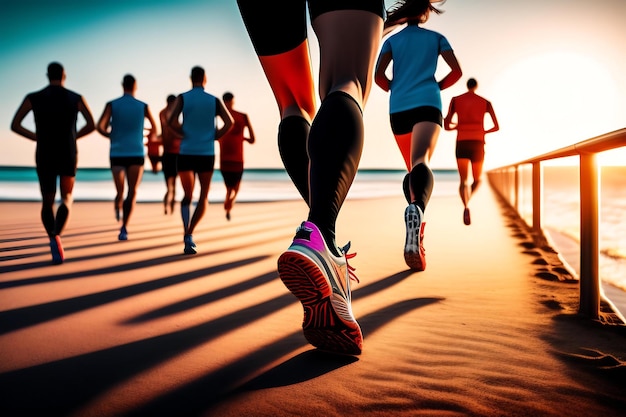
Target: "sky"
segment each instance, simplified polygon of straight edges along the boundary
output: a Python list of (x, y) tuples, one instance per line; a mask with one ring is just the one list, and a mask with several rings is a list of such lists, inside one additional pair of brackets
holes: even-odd
[[(279, 115), (273, 95), (265, 78), (239, 15), (235, 0), (182, 0), (175, 2), (159, 0), (110, 0), (106, 2), (91, 0), (25, 0), (18, 2), (4, 2), (0, 7), (0, 140), (3, 150), (0, 154), (0, 166), (33, 166), (35, 144), (10, 131), (11, 118), (27, 93), (47, 86), (46, 67), (50, 61), (60, 61), (67, 73), (66, 87), (83, 95), (97, 122), (106, 103), (122, 94), (121, 81), (125, 73), (133, 74), (137, 80), (136, 97), (148, 104), (155, 118), (164, 106), (167, 95), (182, 93), (190, 88), (189, 72), (194, 65), (203, 66), (207, 73), (206, 91), (220, 97), (227, 90), (235, 95), (235, 108), (249, 114), (258, 142), (245, 148), (246, 168), (282, 168), (276, 142)], [(501, 130), (487, 136), (485, 167), (489, 168), (511, 163), (626, 127), (626, 24), (626, 0), (584, 2), (572, 0), (535, 0), (513, 1), (491, 0), (449, 0), (441, 6), (444, 14), (432, 16), (424, 27), (442, 33), (453, 47), (464, 73), (460, 82), (442, 93), (444, 116), (451, 98), (466, 91), (465, 82), (471, 76), (479, 81), (478, 93), (493, 102)], [(404, 165), (389, 126), (388, 95), (374, 84), (364, 112), (365, 143), (360, 167), (367, 169), (403, 169)], [(108, 140), (95, 132), (79, 140), (79, 167), (108, 167)], [(455, 168), (454, 148), (455, 132), (442, 131), (430, 165), (437, 169)], [(314, 32), (309, 30), (314, 73), (318, 71), (318, 51)], [(605, 157), (609, 163), (625, 164), (624, 152)], [(441, 77), (448, 69), (441, 60), (437, 75)]]

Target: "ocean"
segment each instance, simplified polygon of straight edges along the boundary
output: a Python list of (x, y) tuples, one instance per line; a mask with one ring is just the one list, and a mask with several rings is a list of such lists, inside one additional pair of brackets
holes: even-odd
[[(626, 317), (626, 166), (604, 166), (600, 168), (599, 241), (600, 258), (599, 263), (600, 276), (605, 294), (615, 305), (622, 315)], [(544, 215), (543, 220), (544, 230), (554, 245), (556, 250), (562, 253), (569, 253), (564, 258), (576, 272), (580, 274), (580, 254), (579, 250), (580, 234), (580, 224), (579, 171), (578, 166), (544, 166)], [(522, 176), (523, 190), (521, 195), (522, 215), (528, 223), (532, 225), (532, 186), (531, 171), (527, 170)]]
[[(626, 215), (626, 166), (614, 167), (602, 167), (601, 177), (600, 232), (600, 273), (605, 293), (614, 303), (622, 315), (626, 315)], [(544, 171), (544, 227), (558, 250), (567, 247), (570, 255), (566, 260), (574, 270), (579, 271), (579, 253), (571, 256), (571, 248), (577, 246), (580, 238), (579, 217), (580, 207), (578, 193), (578, 168), (569, 166), (545, 166)], [(300, 197), (283, 169), (247, 169), (244, 173), (244, 183), (238, 197), (238, 202), (253, 202), (283, 200), (296, 200)], [(404, 170), (372, 170), (364, 169), (359, 171), (348, 196), (352, 199), (392, 196), (397, 196), (400, 192), (399, 187), (405, 174)], [(30, 167), (0, 167), (0, 201), (41, 201), (35, 169)], [(73, 196), (75, 201), (113, 201), (115, 194), (110, 171), (106, 168), (78, 168)], [(137, 196), (138, 202), (161, 202), (165, 191), (163, 175), (146, 169)], [(434, 196), (458, 196), (458, 175), (456, 170), (435, 170), (435, 181)], [(212, 203), (223, 202), (225, 191), (220, 171), (215, 169), (208, 200)], [(523, 176), (524, 191), (521, 196), (525, 213), (524, 217), (529, 221), (530, 189), (530, 179)], [(182, 189), (178, 183), (178, 199), (182, 193)]]
[[(253, 202), (301, 199), (284, 169), (246, 169), (243, 175), (243, 185), (237, 198), (237, 202)], [(399, 187), (406, 173), (402, 170), (359, 170), (359, 172), (347, 198), (367, 198), (397, 195), (401, 192)], [(27, 167), (0, 167), (0, 201), (40, 201), (41, 197), (39, 191), (35, 168)], [(109, 168), (78, 168), (73, 195), (75, 201), (112, 201), (116, 195)], [(146, 167), (137, 195), (137, 202), (161, 202), (166, 191), (162, 172), (154, 174)], [(435, 195), (457, 195), (458, 177), (456, 170), (435, 170), (436, 182)], [(215, 169), (209, 194), (209, 202), (216, 203), (224, 201), (225, 189), (220, 171)], [(182, 194), (182, 189), (178, 182), (177, 193)]]

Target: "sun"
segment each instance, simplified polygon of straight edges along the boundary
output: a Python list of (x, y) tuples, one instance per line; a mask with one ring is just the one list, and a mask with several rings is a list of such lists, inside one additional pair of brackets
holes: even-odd
[(508, 66), (495, 80), (490, 94), (501, 126), (500, 136), (502, 140), (495, 141), (491, 145), (492, 159), (513, 162), (570, 145), (613, 130), (613, 121), (618, 119), (619, 104), (618, 88), (610, 72), (592, 57), (572, 52), (562, 51), (554, 51), (526, 57)]

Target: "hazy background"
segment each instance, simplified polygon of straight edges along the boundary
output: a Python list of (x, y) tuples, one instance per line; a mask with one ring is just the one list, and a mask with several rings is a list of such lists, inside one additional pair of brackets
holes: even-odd
[[(35, 144), (10, 132), (10, 123), (15, 111), (27, 93), (42, 88), (47, 84), (46, 69), (48, 63), (55, 60), (64, 64), (67, 74), (66, 87), (83, 95), (97, 120), (106, 102), (122, 94), (121, 81), (124, 74), (131, 73), (139, 80), (136, 97), (148, 103), (155, 117), (163, 107), (167, 94), (184, 92), (190, 88), (189, 73), (192, 66), (201, 65), (206, 69), (208, 78), (206, 90), (221, 97), (223, 92), (232, 91), (236, 98), (236, 108), (249, 114), (257, 135), (257, 144), (246, 147), (246, 168), (282, 168), (276, 145), (278, 110), (239, 15), (235, 0), (171, 1), (151, 0), (71, 1), (26, 0), (0, 6), (0, 145), (0, 165), (33, 165)], [(465, 92), (466, 78), (475, 77), (479, 82), (478, 93), (492, 101), (501, 125), (501, 131), (488, 136), (486, 166), (496, 166), (564, 146), (626, 126), (626, 24), (626, 0), (587, 2), (561, 0), (543, 1), (449, 0), (442, 7), (446, 13), (432, 16), (424, 26), (443, 33), (452, 44), (465, 74), (458, 84), (443, 92), (444, 116), (451, 97)], [(366, 140), (361, 168), (404, 168), (388, 123), (388, 95), (374, 85), (365, 112)], [(79, 167), (108, 167), (108, 141), (96, 132), (79, 141)], [(433, 168), (454, 168), (454, 132), (443, 131), (432, 162)], [(317, 42), (310, 30), (314, 70), (317, 74)], [(612, 158), (613, 163), (624, 163), (623, 154)]]

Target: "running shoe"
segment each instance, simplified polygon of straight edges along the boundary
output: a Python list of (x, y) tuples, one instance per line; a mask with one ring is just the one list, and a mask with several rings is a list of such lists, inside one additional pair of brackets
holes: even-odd
[(350, 243), (340, 250), (341, 255), (337, 257), (330, 252), (316, 224), (306, 221), (298, 228), (292, 244), (278, 259), (278, 270), (280, 278), (285, 285), (302, 304), (304, 309), (303, 328), (304, 335), (307, 341), (321, 350), (344, 354), (357, 355), (361, 353), (363, 336), (360, 327), (352, 314), (350, 280), (358, 281), (353, 268), (346, 262), (357, 254), (347, 254)]
[(60, 237), (59, 235), (55, 235), (55, 236), (50, 238), (50, 245), (52, 257), (52, 263), (56, 265), (60, 264), (64, 262), (64, 252)]
[(469, 208), (465, 208), (464, 210), (463, 217), (463, 221), (465, 225), (470, 225), (471, 223), (470, 211)]
[(128, 234), (126, 229), (123, 225), (120, 230), (120, 232), (118, 236), (118, 240), (123, 241), (129, 240), (128, 239)]
[(196, 245), (193, 240), (192, 235), (189, 235), (189, 234), (184, 236), (184, 253), (187, 254), (195, 254), (197, 253), (197, 249)]
[(424, 232), (425, 223), (423, 220), (424, 215), (420, 207), (414, 204), (409, 204), (405, 210), (406, 238), (404, 252), (405, 263), (412, 269), (418, 271), (424, 271), (426, 267), (425, 250), (423, 246)]

